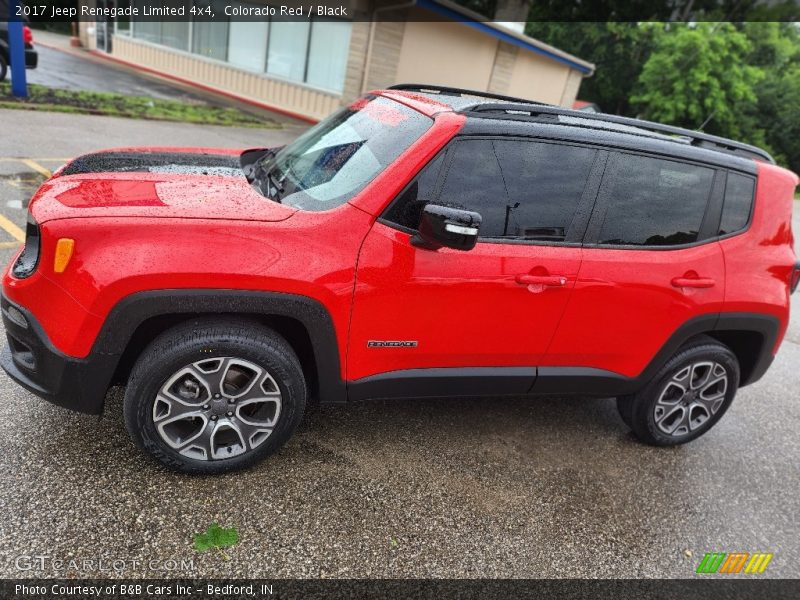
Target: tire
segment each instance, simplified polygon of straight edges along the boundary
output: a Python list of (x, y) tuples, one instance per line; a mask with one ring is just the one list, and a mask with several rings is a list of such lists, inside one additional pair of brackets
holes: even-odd
[(631, 429), (633, 429), (632, 413), (633, 401), (633, 397), (632, 395), (617, 397), (617, 407), (619, 415), (625, 424)]
[(635, 394), (617, 398), (617, 407), (620, 415), (641, 442), (657, 446), (671, 446), (686, 443), (703, 435), (715, 425), (727, 410), (734, 398), (739, 385), (740, 371), (738, 360), (728, 347), (707, 336), (701, 336), (682, 347), (662, 368), (645, 388)]
[(4, 55), (0, 54), (0, 82), (4, 81), (7, 75), (8, 69), (8, 64), (6, 59)]
[(137, 445), (165, 466), (183, 473), (212, 474), (237, 470), (251, 466), (278, 450), (292, 435), (302, 419), (306, 403), (307, 389), (300, 362), (292, 348), (283, 338), (268, 328), (244, 319), (220, 318), (198, 320), (176, 326), (157, 337), (141, 354), (131, 372), (124, 398), (124, 415), (127, 430)]

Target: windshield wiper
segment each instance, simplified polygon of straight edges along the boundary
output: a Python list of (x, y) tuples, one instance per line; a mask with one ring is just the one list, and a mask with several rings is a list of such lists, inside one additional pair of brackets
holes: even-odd
[(261, 193), (265, 196), (281, 204), (283, 188), (272, 173), (272, 169), (266, 170), (263, 165), (264, 161), (260, 160), (250, 165), (251, 169), (249, 180), (257, 185)]
[(249, 183), (253, 183), (256, 178), (257, 172), (264, 161), (273, 158), (276, 154), (274, 150), (268, 149), (257, 149), (253, 150), (248, 150), (242, 153), (240, 160), (242, 171)]
[(272, 173), (272, 169), (271, 169), (265, 173), (269, 183), (273, 187), (275, 194), (275, 200), (280, 203), (284, 192), (284, 188), (274, 175)]

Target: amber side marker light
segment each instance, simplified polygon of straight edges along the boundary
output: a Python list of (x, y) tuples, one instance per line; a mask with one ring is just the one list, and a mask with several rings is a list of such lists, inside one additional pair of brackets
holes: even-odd
[(75, 243), (73, 239), (65, 238), (60, 238), (56, 244), (54, 260), (54, 273), (63, 273), (70, 261), (73, 254)]

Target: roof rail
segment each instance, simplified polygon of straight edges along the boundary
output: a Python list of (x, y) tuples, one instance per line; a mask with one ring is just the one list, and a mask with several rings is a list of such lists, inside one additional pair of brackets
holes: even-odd
[(389, 87), (390, 90), (405, 91), (457, 96), (466, 96), (499, 100), (516, 103), (524, 103), (530, 105), (534, 105), (551, 106), (545, 104), (530, 100), (514, 97), (473, 90), (451, 87), (422, 84), (398, 84)]
[(541, 115), (562, 115), (589, 121), (596, 121), (612, 123), (636, 128), (656, 133), (685, 138), (684, 142), (696, 146), (776, 164), (774, 158), (767, 152), (755, 146), (692, 130), (626, 117), (601, 113), (590, 113), (553, 106), (523, 102), (525, 103), (502, 104), (494, 103), (477, 105), (465, 108), (462, 112), (485, 116), (495, 116), (499, 113), (505, 118), (517, 118), (522, 115), (534, 118)]

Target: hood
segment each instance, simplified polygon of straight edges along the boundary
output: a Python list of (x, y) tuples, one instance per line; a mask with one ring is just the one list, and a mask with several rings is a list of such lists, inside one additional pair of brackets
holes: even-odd
[(250, 186), (241, 169), (238, 155), (223, 151), (216, 153), (205, 151), (195, 152), (143, 149), (130, 149), (122, 151), (110, 151), (81, 156), (66, 165), (41, 187), (32, 201), (29, 209), (39, 223), (55, 219), (83, 217), (150, 217), (272, 221), (285, 220), (296, 212), (295, 208), (284, 206), (263, 196)]

